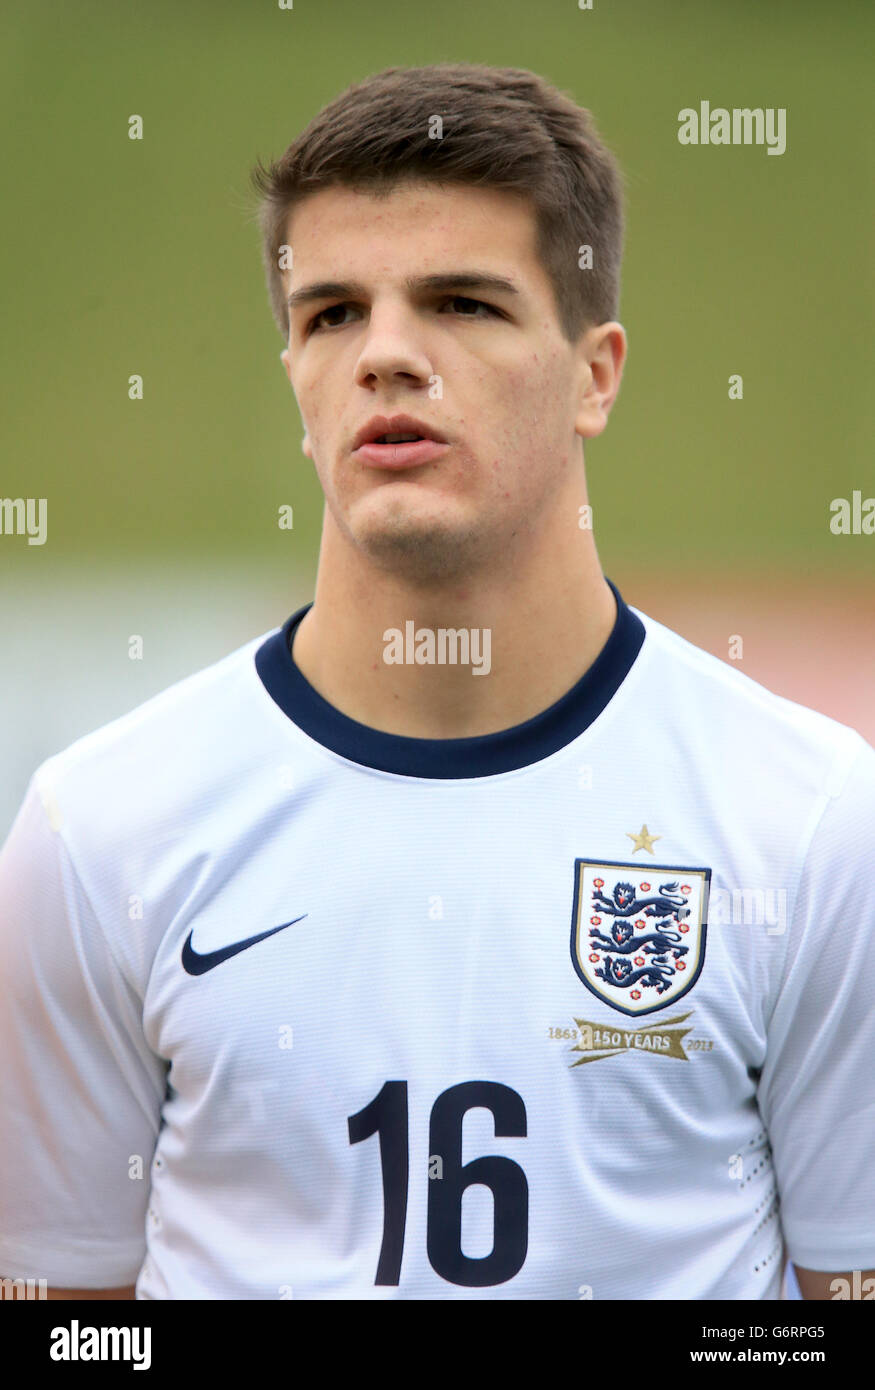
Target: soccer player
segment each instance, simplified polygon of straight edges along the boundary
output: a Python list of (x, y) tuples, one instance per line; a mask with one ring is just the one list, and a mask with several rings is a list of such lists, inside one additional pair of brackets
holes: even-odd
[[(582, 442), (603, 432), (620, 386), (627, 341), (617, 317), (622, 228), (620, 173), (586, 111), (528, 71), (443, 65), (386, 71), (342, 93), (271, 166), (256, 165), (269, 294), (326, 507), (314, 599), (277, 628), (44, 762), (35, 774), (0, 861), (0, 1272), (48, 1279), (54, 1290), (146, 1299), (777, 1299), (788, 1256), (807, 1298), (831, 1299), (838, 1280), (875, 1278), (875, 987), (873, 983), (875, 752), (851, 729), (774, 695), (629, 606), (601, 571), (589, 515)], [(677, 412), (683, 414), (683, 362), (677, 363)]]

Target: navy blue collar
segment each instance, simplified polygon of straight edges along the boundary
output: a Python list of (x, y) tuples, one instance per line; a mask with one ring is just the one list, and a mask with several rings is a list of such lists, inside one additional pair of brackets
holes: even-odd
[(420, 778), (457, 779), (488, 776), (509, 772), (537, 762), (565, 747), (597, 718), (623, 683), (642, 645), (646, 631), (640, 619), (628, 608), (615, 586), (607, 580), (617, 602), (617, 618), (608, 640), (593, 664), (573, 687), (553, 705), (527, 721), (495, 733), (466, 738), (430, 739), (402, 736), (373, 729), (348, 717), (320, 696), (304, 676), (292, 658), (291, 647), (295, 629), (313, 603), (303, 606), (260, 646), (255, 655), (256, 670), (267, 692), (288, 717), (316, 742), (353, 762), (386, 772)]

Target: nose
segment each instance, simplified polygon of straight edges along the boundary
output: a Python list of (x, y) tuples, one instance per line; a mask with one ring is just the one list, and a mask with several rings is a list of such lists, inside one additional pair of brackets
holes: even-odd
[(395, 303), (372, 306), (364, 343), (355, 370), (356, 384), (369, 388), (401, 381), (408, 385), (427, 385), (433, 373), (432, 364), (424, 343), (424, 328), (410, 308)]

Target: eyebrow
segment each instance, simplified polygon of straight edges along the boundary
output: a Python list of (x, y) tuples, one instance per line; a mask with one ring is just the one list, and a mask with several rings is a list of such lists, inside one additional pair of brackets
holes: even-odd
[[(502, 276), (476, 270), (434, 274), (420, 277), (406, 277), (405, 286), (409, 292), (448, 292), (452, 290), (482, 290), (518, 296), (521, 292), (512, 281)], [(367, 291), (360, 283), (351, 281), (319, 281), (294, 291), (287, 297), (287, 304), (290, 310), (299, 305), (327, 298), (345, 300), (366, 297)]]

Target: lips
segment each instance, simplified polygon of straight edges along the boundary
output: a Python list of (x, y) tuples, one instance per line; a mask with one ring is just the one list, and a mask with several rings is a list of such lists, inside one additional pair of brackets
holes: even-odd
[(444, 436), (432, 426), (411, 416), (401, 415), (391, 417), (375, 416), (358, 432), (353, 445), (353, 457), (366, 466), (395, 470), (418, 466), (441, 456), (450, 447)]
[(421, 439), (415, 442), (392, 444), (369, 443), (356, 450), (353, 456), (365, 466), (390, 470), (400, 470), (420, 466), (437, 459), (447, 452), (450, 445), (429, 439)]

